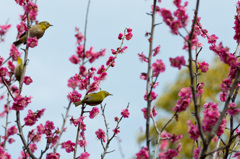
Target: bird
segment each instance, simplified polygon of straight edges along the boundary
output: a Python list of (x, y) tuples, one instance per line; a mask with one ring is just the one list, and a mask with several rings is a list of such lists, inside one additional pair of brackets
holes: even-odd
[(14, 73), (16, 80), (20, 82), (22, 74), (23, 68), (23, 62), (21, 58), (19, 56), (17, 59), (17, 64), (14, 70)]
[(92, 93), (87, 95), (82, 99), (84, 100), (79, 101), (74, 103), (76, 107), (82, 104), (86, 104), (91, 106), (95, 106), (99, 104), (101, 104), (104, 99), (105, 98), (110, 95), (113, 95), (108, 92), (103, 90), (104, 91), (101, 91), (96, 93)]
[[(41, 22), (36, 25), (32, 26), (29, 30), (29, 37), (37, 37), (37, 39), (40, 39), (44, 34), (45, 30), (49, 28), (50, 26), (54, 26), (52, 25), (48, 22), (46, 21), (42, 21), (44, 22)], [(19, 47), (22, 43), (26, 44), (26, 33), (28, 32), (24, 32), (19, 38), (20, 39), (12, 43), (16, 46), (14, 47)]]

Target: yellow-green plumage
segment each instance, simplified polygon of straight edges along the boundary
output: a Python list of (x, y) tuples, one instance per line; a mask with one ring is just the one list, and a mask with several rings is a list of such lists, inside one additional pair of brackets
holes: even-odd
[(17, 64), (15, 68), (14, 73), (16, 80), (20, 82), (22, 74), (23, 68), (23, 63), (21, 58), (19, 56), (17, 59)]
[[(37, 39), (40, 39), (44, 34), (46, 29), (50, 27), (51, 26), (52, 26), (49, 22), (45, 21), (44, 21), (42, 22), (41, 22), (36, 25), (32, 26), (29, 30), (29, 36), (32, 37), (37, 37)], [(20, 46), (22, 43), (26, 44), (26, 32), (24, 33), (20, 36), (20, 39), (12, 43), (17, 47)]]
[(96, 105), (101, 104), (104, 99), (105, 98), (110, 95), (113, 95), (111, 94), (106, 91), (100, 91), (100, 92), (89, 94), (84, 97), (83, 100), (74, 103), (76, 107), (77, 106), (78, 106), (82, 104), (86, 104), (91, 106), (95, 106)]

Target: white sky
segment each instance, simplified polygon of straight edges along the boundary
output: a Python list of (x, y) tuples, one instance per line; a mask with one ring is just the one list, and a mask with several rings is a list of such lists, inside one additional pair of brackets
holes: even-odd
[[(111, 53), (110, 49), (115, 49), (120, 46), (120, 41), (117, 39), (118, 33), (123, 32), (125, 27), (131, 27), (133, 30), (133, 38), (129, 41), (125, 41), (124, 45), (128, 46), (127, 51), (116, 59), (116, 64), (114, 68), (109, 69), (107, 79), (99, 85), (103, 89), (108, 91), (114, 95), (106, 98), (103, 103), (107, 103), (106, 114), (109, 124), (111, 133), (115, 125), (113, 118), (120, 115), (121, 110), (130, 102), (130, 118), (123, 120), (120, 124), (120, 133), (118, 136), (122, 139), (121, 146), (126, 159), (131, 158), (140, 150), (140, 146), (145, 146), (137, 144), (137, 134), (139, 134), (141, 128), (145, 128), (145, 121), (141, 109), (147, 105), (143, 98), (145, 91), (145, 81), (139, 79), (140, 73), (147, 70), (146, 64), (139, 61), (137, 54), (143, 52), (148, 55), (148, 42), (144, 35), (146, 31), (150, 31), (150, 23), (151, 17), (145, 14), (151, 10), (151, 0), (91, 0), (91, 3), (88, 22), (87, 39), (87, 50), (92, 46), (97, 51), (103, 48), (107, 49), (106, 56), (94, 62), (93, 66), (97, 68), (102, 64), (104, 64)], [(71, 64), (68, 58), (75, 53), (76, 47), (74, 33), (75, 26), (79, 27), (82, 32), (84, 28), (87, 0), (71, 0), (67, 1), (51, 0), (38, 0), (39, 13), (38, 18), (39, 21), (48, 21), (55, 26), (48, 29), (36, 48), (30, 49), (29, 58), (29, 62), (26, 75), (30, 76), (33, 80), (32, 84), (28, 86), (24, 86), (22, 95), (29, 95), (33, 96), (32, 103), (21, 114), (21, 118), (25, 117), (28, 109), (36, 110), (44, 108), (47, 108), (42, 118), (36, 125), (43, 123), (47, 120), (55, 121), (56, 126), (60, 127), (62, 123), (62, 118), (61, 113), (65, 113), (64, 107), (68, 105), (67, 94), (72, 90), (67, 87), (67, 82), (68, 78), (78, 72), (78, 66)], [(229, 46), (232, 53), (235, 49), (237, 43), (233, 40), (234, 30), (233, 31), (236, 1), (212, 0), (201, 0), (200, 5), (199, 14), (202, 18), (201, 22), (204, 28), (208, 29), (210, 34), (215, 34), (219, 37), (219, 41), (223, 41), (223, 44)], [(186, 51), (182, 51), (183, 41), (180, 37), (171, 35), (169, 28), (163, 24), (156, 27), (154, 42), (154, 46), (161, 45), (160, 53), (157, 58), (162, 59), (166, 65), (166, 72), (159, 77), (160, 86), (155, 90), (159, 95), (163, 93), (166, 85), (174, 81), (178, 73), (178, 69), (170, 67), (169, 61), (169, 57), (183, 56), (187, 57)], [(16, 26), (20, 21), (18, 15), (23, 13), (22, 9), (16, 4), (14, 0), (8, 1), (0, 0), (0, 25), (5, 24), (7, 20), (12, 26), (6, 37), (6, 42), (0, 44), (0, 55), (7, 59), (11, 44), (15, 40), (17, 32)], [(95, 136), (95, 131), (99, 128), (105, 129), (102, 117), (99, 115), (95, 120), (85, 119), (87, 126), (86, 138), (89, 143), (86, 150), (91, 154), (90, 159), (100, 158), (100, 155), (103, 151), (100, 143)], [(7, 145), (8, 151), (14, 159), (19, 156), (22, 146), (18, 136), (13, 137), (18, 141), (11, 145)], [(60, 141), (66, 141), (70, 139), (75, 142), (76, 128), (68, 122), (66, 131)], [(200, 41), (205, 44), (199, 59), (209, 62), (213, 59), (213, 53), (207, 49), (209, 48), (205, 40)], [(105, 159), (122, 159), (115, 139), (110, 146), (110, 151), (115, 149), (116, 151), (107, 155)], [(164, 0), (160, 7), (165, 7), (174, 10), (175, 8), (171, 1)], [(72, 106), (70, 112), (70, 116), (78, 117), (81, 108), (76, 108)], [(188, 7), (189, 18), (193, 17), (193, 11), (195, 7), (195, 2), (191, 1)], [(59, 151), (62, 159), (68, 158), (72, 158), (72, 153), (68, 154), (59, 147)], [(10, 117), (11, 121), (10, 125), (15, 124), (15, 112), (12, 111)], [(37, 150), (44, 149), (45, 143), (45, 139), (43, 139)], [(156, 22), (162, 22), (162, 19), (157, 15)], [(78, 156), (83, 150), (78, 148)], [(159, 112), (158, 118), (165, 114)], [(24, 127), (25, 135), (27, 134), (27, 127)], [(0, 128), (1, 135), (3, 135), (3, 128)], [(1, 119), (1, 123), (4, 123), (4, 119)], [(39, 150), (36, 156), (39, 156)], [(184, 30), (180, 31), (184, 34)], [(3, 107), (3, 102), (0, 106)]]

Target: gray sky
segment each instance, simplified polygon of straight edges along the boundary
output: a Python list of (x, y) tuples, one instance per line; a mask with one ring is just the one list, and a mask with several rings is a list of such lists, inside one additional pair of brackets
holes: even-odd
[[(133, 30), (133, 38), (129, 41), (125, 41), (124, 45), (128, 46), (127, 51), (123, 54), (119, 55), (114, 68), (109, 69), (107, 79), (99, 85), (103, 89), (108, 91), (114, 95), (106, 98), (103, 103), (107, 103), (106, 112), (107, 120), (109, 124), (111, 133), (115, 126), (114, 117), (119, 116), (122, 109), (130, 102), (130, 118), (123, 120), (120, 124), (120, 133), (118, 136), (122, 139), (121, 146), (126, 159), (133, 157), (140, 150), (140, 146), (146, 145), (138, 145), (136, 141), (136, 137), (145, 126), (145, 122), (141, 109), (147, 105), (143, 98), (145, 91), (145, 81), (139, 79), (140, 73), (147, 71), (147, 65), (139, 61), (137, 54), (143, 52), (147, 55), (149, 42), (144, 36), (145, 32), (150, 30), (151, 17), (145, 14), (151, 10), (151, 0), (91, 0), (91, 3), (88, 22), (87, 39), (87, 50), (93, 45), (95, 52), (105, 47), (107, 51), (106, 55), (95, 62), (91, 65), (97, 68), (106, 62), (111, 53), (111, 49), (115, 49), (120, 46), (120, 41), (117, 39), (118, 33), (123, 32), (125, 27), (131, 27)], [(24, 86), (22, 95), (29, 95), (33, 96), (32, 103), (21, 114), (21, 118), (25, 117), (28, 109), (36, 110), (46, 108), (44, 115), (36, 124), (45, 123), (46, 120), (54, 121), (55, 125), (60, 127), (62, 123), (62, 118), (61, 113), (66, 113), (64, 108), (68, 103), (67, 94), (72, 90), (67, 87), (67, 79), (79, 71), (78, 66), (70, 63), (69, 57), (75, 53), (76, 47), (75, 43), (74, 30), (76, 25), (83, 33), (87, 4), (87, 0), (73, 0), (65, 1), (53, 0), (51, 1), (43, 0), (37, 2), (39, 10), (38, 21), (48, 21), (55, 26), (48, 29), (36, 48), (30, 49), (29, 58), (29, 62), (26, 75), (33, 79), (33, 83), (28, 86)], [(212, 0), (211, 1), (203, 0), (200, 3), (199, 17), (202, 16), (201, 22), (204, 28), (208, 29), (209, 33), (217, 35), (224, 45), (229, 46), (232, 53), (236, 47), (236, 43), (233, 39), (234, 33), (233, 29), (236, 1)], [(154, 47), (161, 44), (160, 54), (153, 60), (162, 59), (166, 65), (166, 72), (159, 77), (160, 86), (155, 90), (160, 96), (167, 89), (166, 85), (175, 81), (179, 69), (170, 67), (169, 61), (169, 57), (183, 56), (187, 57), (187, 52), (182, 50), (183, 44), (183, 40), (178, 36), (171, 35), (169, 28), (163, 24), (156, 27), (154, 42)], [(7, 20), (12, 26), (6, 37), (6, 42), (0, 44), (0, 55), (7, 59), (10, 49), (11, 43), (15, 40), (17, 32), (16, 26), (20, 21), (18, 15), (23, 13), (22, 8), (17, 5), (14, 0), (10, 1), (0, 0), (0, 25), (5, 24)], [(87, 125), (86, 138), (88, 142), (87, 151), (91, 154), (90, 159), (100, 158), (100, 155), (103, 151), (100, 143), (95, 136), (95, 131), (99, 128), (105, 129), (102, 116), (99, 113), (98, 117), (92, 120), (88, 118), (84, 121)], [(204, 46), (199, 58), (204, 61), (210, 62), (214, 57), (212, 52), (208, 50), (209, 45), (207, 44), (205, 39), (200, 39)], [(15, 158), (20, 155), (21, 145), (20, 139), (17, 135), (13, 137), (18, 141), (11, 145), (7, 145), (8, 151)], [(69, 139), (75, 142), (76, 128), (68, 122), (66, 131), (60, 141), (66, 141)], [(106, 159), (110, 158), (121, 159), (116, 139), (111, 144), (109, 150), (117, 150), (112, 153), (106, 155)], [(176, 9), (171, 1), (162, 0), (160, 7), (164, 7), (172, 10)], [(195, 7), (195, 1), (191, 1), (187, 9), (191, 19), (193, 16), (193, 11)], [(70, 115), (76, 117), (80, 114), (80, 108), (71, 106)], [(59, 152), (62, 158), (72, 158), (72, 153), (68, 154), (59, 147)], [(12, 111), (10, 117), (11, 121), (10, 125), (15, 124), (15, 112)], [(38, 150), (43, 149), (45, 144), (45, 139), (39, 144)], [(162, 19), (157, 15), (156, 22), (162, 22)], [(164, 114), (159, 111), (157, 118), (161, 118)], [(78, 148), (78, 156), (83, 150)], [(26, 136), (28, 127), (24, 127)], [(3, 132), (3, 128), (0, 128), (0, 132)], [(1, 108), (4, 103), (0, 103)], [(1, 119), (2, 124), (5, 119)], [(185, 34), (183, 29), (181, 33)]]

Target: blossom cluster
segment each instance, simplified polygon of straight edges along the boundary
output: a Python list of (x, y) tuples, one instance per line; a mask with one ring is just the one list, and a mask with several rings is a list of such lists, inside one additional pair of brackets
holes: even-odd
[(7, 24), (5, 25), (0, 25), (0, 43), (5, 41), (4, 37), (9, 29), (10, 29), (11, 25), (12, 24)]
[(173, 109), (173, 111), (181, 112), (186, 110), (189, 107), (192, 96), (192, 92), (190, 87), (184, 87), (186, 88), (182, 88), (180, 92), (179, 91), (178, 96), (180, 96), (180, 98), (177, 102), (177, 103)]

